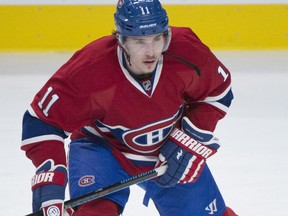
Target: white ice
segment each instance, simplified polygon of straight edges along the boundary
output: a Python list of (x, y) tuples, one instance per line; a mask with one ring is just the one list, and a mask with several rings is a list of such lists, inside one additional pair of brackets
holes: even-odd
[[(227, 203), (241, 216), (288, 216), (288, 143), (287, 139), (288, 123), (288, 51), (269, 52), (265, 51), (217, 51), (216, 54), (230, 70), (233, 76), (233, 87), (235, 99), (226, 118), (219, 123), (216, 134), (222, 142), (222, 146), (218, 153), (208, 161), (210, 167)], [(24, 152), (20, 150), (22, 116), (35, 94), (48, 78), (70, 57), (72, 53), (0, 53), (0, 142), (1, 146), (0, 157), (1, 170), (0, 179), (0, 215), (19, 216), (31, 213), (31, 201), (30, 180), (34, 172), (32, 164), (25, 156)], [(129, 202), (123, 216), (154, 216), (158, 215), (152, 201), (147, 209), (142, 204), (143, 191), (133, 185)]]

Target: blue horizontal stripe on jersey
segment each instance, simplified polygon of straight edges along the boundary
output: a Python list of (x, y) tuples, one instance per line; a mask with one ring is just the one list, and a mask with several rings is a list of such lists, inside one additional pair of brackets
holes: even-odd
[(40, 136), (53, 134), (61, 137), (64, 139), (68, 137), (67, 136), (64, 132), (64, 131), (54, 126), (50, 125), (39, 119), (30, 115), (30, 114), (27, 110), (24, 114), (23, 121), (23, 127), (22, 136), (22, 140), (24, 140)]

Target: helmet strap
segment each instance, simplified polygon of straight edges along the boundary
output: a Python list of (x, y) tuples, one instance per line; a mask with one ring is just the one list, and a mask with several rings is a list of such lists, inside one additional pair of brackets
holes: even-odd
[(124, 44), (125, 40), (123, 36), (116, 32), (116, 37), (118, 41), (118, 44), (121, 49), (125, 55), (125, 57), (127, 60), (129, 64), (129, 66), (132, 66), (130, 59), (130, 56), (123, 46), (124, 46)]
[(124, 54), (124, 55), (127, 60), (127, 63), (128, 61), (130, 68), (132, 65), (130, 60), (130, 56), (123, 46), (119, 43), (119, 46)]

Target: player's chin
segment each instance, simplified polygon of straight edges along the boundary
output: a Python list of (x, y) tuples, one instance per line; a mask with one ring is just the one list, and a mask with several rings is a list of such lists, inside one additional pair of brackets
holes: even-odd
[(143, 66), (143, 72), (148, 73), (152, 73), (154, 70), (156, 66), (156, 63), (152, 62), (154, 63), (144, 63)]

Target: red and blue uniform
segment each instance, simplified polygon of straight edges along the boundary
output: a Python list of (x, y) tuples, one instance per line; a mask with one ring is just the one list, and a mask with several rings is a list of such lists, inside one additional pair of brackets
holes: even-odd
[[(198, 128), (213, 132), (219, 120), (223, 118), (227, 112), (233, 98), (231, 87), (231, 77), (228, 70), (199, 39), (189, 28), (171, 27), (172, 37), (168, 50), (163, 53), (150, 79), (143, 81), (136, 78), (127, 71), (124, 64), (124, 54), (114, 36), (107, 36), (94, 41), (75, 53), (47, 82), (37, 94), (24, 116), (23, 123), (22, 148), (37, 167), (44, 161), (51, 158), (58, 164), (66, 164), (64, 141), (69, 135), (71, 139), (69, 158), (69, 176), (71, 183), (71, 196), (78, 196), (95, 188), (106, 186), (109, 182), (113, 183), (119, 179), (145, 171), (154, 167), (159, 155), (159, 150), (174, 127), (181, 127), (182, 118), (186, 117)], [(213, 215), (221, 215), (225, 209), (225, 204), (209, 170), (206, 165), (202, 175), (207, 175), (212, 177), (200, 178), (197, 183), (174, 186), (181, 188), (194, 188), (194, 195), (187, 195), (186, 199), (196, 199), (198, 193), (202, 193), (204, 189), (200, 185), (201, 179), (205, 180), (206, 184), (213, 182), (205, 200), (195, 202), (191, 207), (194, 211), (210, 212), (204, 209), (200, 210), (194, 210), (213, 203), (213, 199), (219, 199), (218, 212)], [(140, 185), (147, 190), (146, 197), (152, 198), (160, 212), (166, 215), (163, 202), (174, 204), (175, 198), (171, 199), (163, 190), (171, 190), (160, 188), (152, 180)], [(123, 207), (127, 201), (129, 192), (123, 191), (113, 194), (109, 198)], [(99, 176), (103, 171), (108, 177), (101, 180)], [(167, 198), (163, 199), (159, 196), (160, 191)], [(180, 188), (177, 198), (182, 194)]]

